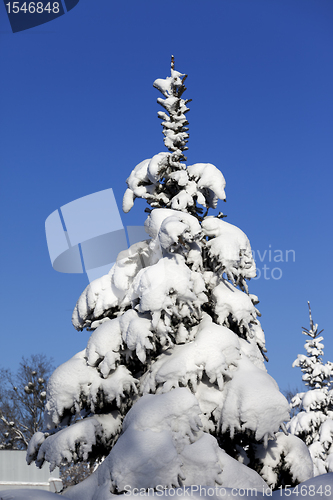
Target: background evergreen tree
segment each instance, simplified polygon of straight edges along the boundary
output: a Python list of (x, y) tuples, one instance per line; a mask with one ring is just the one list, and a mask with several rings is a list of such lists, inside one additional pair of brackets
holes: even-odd
[(91, 283), (79, 298), (73, 313), (73, 325), (79, 330), (86, 328), (92, 331), (87, 348), (59, 367), (50, 378), (47, 393), (45, 432), (38, 432), (29, 443), (28, 459), (42, 465), (46, 459), (53, 467), (67, 461), (86, 461), (106, 457), (94, 474), (65, 495), (77, 499), (89, 490), (95, 499), (106, 498), (107, 492), (118, 493), (134, 487), (142, 489), (196, 484), (262, 488), (268, 486), (257, 472), (272, 486), (297, 483), (312, 476), (312, 463), (306, 447), (298, 438), (286, 434), (284, 423), (289, 417), (289, 404), (265, 369), (265, 337), (258, 318), (257, 297), (249, 293), (247, 281), (257, 275), (248, 238), (241, 230), (223, 220), (223, 214), (208, 216), (208, 209), (216, 209), (218, 200), (225, 200), (225, 178), (214, 165), (207, 163), (185, 164), (188, 135), (186, 114), (188, 100), (183, 99), (185, 75), (175, 71), (173, 58), (170, 77), (154, 81), (154, 85), (164, 96), (157, 101), (165, 110), (159, 112), (163, 128), (164, 142), (168, 150), (139, 163), (129, 176), (122, 209), (127, 213), (133, 206), (135, 198), (145, 198), (151, 207), (145, 226), (150, 239), (134, 245), (119, 255), (116, 263), (107, 275)]
[(290, 432), (299, 437), (307, 444), (314, 463), (316, 476), (328, 472), (333, 472), (333, 390), (332, 386), (333, 378), (333, 363), (329, 361), (323, 362), (324, 349), (322, 330), (318, 332), (318, 325), (313, 322), (310, 305), (308, 301), (310, 324), (310, 330), (303, 328), (303, 334), (308, 337), (304, 346), (307, 354), (299, 354), (292, 367), (300, 367), (303, 373), (302, 379), (305, 385), (309, 387), (308, 391), (299, 393), (292, 398), (291, 402), (292, 408), (298, 408), (299, 412), (291, 420), (288, 425)]

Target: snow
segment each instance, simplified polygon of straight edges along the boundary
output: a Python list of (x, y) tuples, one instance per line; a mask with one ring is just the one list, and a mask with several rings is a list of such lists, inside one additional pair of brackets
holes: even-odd
[[(36, 489), (32, 489), (20, 489), (0, 490), (0, 499), (3, 500), (59, 500), (59, 495), (57, 494), (46, 491)], [(61, 496), (66, 500), (67, 497)], [(83, 497), (82, 500), (86, 500)]]
[(210, 317), (206, 316), (201, 322), (195, 337), (193, 341), (185, 344), (176, 346), (160, 355), (149, 372), (142, 380), (142, 387), (143, 393), (152, 392), (166, 392), (181, 384), (186, 386), (190, 380), (192, 386), (195, 392), (197, 386), (197, 382), (206, 374), (210, 383), (216, 382), (222, 391), (224, 377), (230, 378), (230, 368), (236, 366), (240, 356), (240, 346), (238, 338), (236, 334), (224, 327), (212, 323)]
[(275, 381), (272, 377), (262, 370), (258, 368), (248, 359), (244, 356), (238, 362), (238, 369), (234, 371), (232, 380), (226, 384), (224, 401), (221, 415), (222, 433), (230, 429), (231, 438), (236, 431), (248, 429), (254, 432), (257, 441), (264, 439), (266, 443), (269, 437), (274, 438), (273, 433), (277, 432), (280, 428), (281, 422), (289, 420), (289, 405), (285, 397), (281, 394)]
[[(96, 476), (91, 476), (80, 484), (67, 490), (61, 497), (53, 493), (34, 489), (4, 490), (0, 492), (1, 500), (55, 500), (61, 498), (75, 500), (111, 500), (116, 498), (134, 500), (141, 497), (173, 498), (188, 497), (195, 499), (202, 498), (208, 498), (212, 500), (219, 500), (229, 498), (240, 500), (244, 498), (262, 498), (273, 499), (286, 498), (308, 500), (330, 499), (333, 495), (333, 473), (321, 475), (303, 482), (294, 488), (287, 486), (274, 491), (264, 485), (253, 484), (249, 481), (246, 485), (239, 484), (239, 473), (237, 476), (237, 464), (231, 464), (236, 468), (231, 475), (235, 482), (235, 487), (218, 487), (213, 488), (206, 485), (200, 485), (196, 481), (192, 486), (167, 489), (160, 488), (155, 492), (151, 490), (144, 492), (127, 488), (125, 493), (115, 496), (108, 491), (108, 482), (98, 485)], [(219, 460), (223, 466), (223, 473), (226, 477), (232, 469), (227, 463), (230, 457), (225, 456)]]
[[(114, 353), (114, 359), (112, 364), (112, 368), (116, 368), (114, 366), (119, 349), (122, 343), (121, 330), (118, 318), (103, 323), (94, 331), (89, 339), (85, 353), (89, 365), (94, 366), (109, 353)], [(102, 369), (103, 377), (105, 375)]]
[(182, 463), (171, 440), (170, 432), (166, 430), (157, 432), (148, 429), (138, 432), (133, 428), (129, 428), (125, 434), (120, 437), (108, 458), (106, 460), (106, 465), (111, 471), (115, 486), (119, 492), (123, 491), (127, 484), (134, 484), (139, 488), (144, 488), (155, 487), (160, 484), (164, 484), (168, 487), (174, 485), (178, 485), (178, 477), (181, 472), (180, 469)]
[(254, 474), (252, 469), (246, 467), (239, 461), (232, 458), (220, 448), (218, 452), (219, 456), (219, 459), (222, 469), (221, 477), (223, 486), (227, 491), (231, 488), (242, 489), (244, 490), (249, 489), (253, 489), (259, 492), (267, 488), (267, 484), (265, 482), (258, 474)]
[(153, 84), (153, 86), (159, 90), (166, 97), (170, 96), (172, 95), (173, 87), (176, 86), (180, 86), (185, 75), (173, 69), (171, 71), (171, 76), (164, 79), (156, 79)]
[(333, 432), (333, 420), (331, 419), (327, 419), (322, 425), (320, 429), (320, 434), (319, 439), (323, 446), (327, 449), (332, 442)]
[(315, 441), (307, 447), (311, 455), (313, 461), (314, 469), (314, 474), (315, 476), (323, 474), (327, 472), (327, 459), (325, 451), (322, 445), (319, 441)]
[(310, 430), (312, 431), (312, 438), (316, 427), (320, 426), (323, 421), (323, 417), (317, 412), (301, 412), (294, 416), (288, 424), (288, 431), (295, 435), (299, 435)]
[(198, 239), (201, 235), (201, 229), (198, 220), (190, 214), (181, 212), (171, 209), (154, 209), (145, 222), (145, 228), (150, 237), (157, 239), (163, 248), (167, 250), (173, 245), (181, 238), (188, 242), (192, 242), (194, 239)]
[[(218, 199), (225, 200), (225, 180), (222, 173), (213, 165), (209, 163), (198, 163), (187, 167), (183, 164), (174, 162), (170, 153), (162, 152), (139, 163), (133, 170), (127, 180), (128, 187), (123, 198), (123, 212), (128, 213), (133, 206), (135, 198), (140, 197), (145, 199), (157, 208), (161, 204), (170, 208), (186, 212), (188, 207), (194, 206), (196, 200), (206, 208), (216, 208)], [(169, 151), (178, 151), (178, 144), (185, 143), (188, 136), (186, 132), (177, 133), (169, 128), (164, 132), (165, 137), (164, 141)], [(179, 192), (172, 196), (163, 192), (160, 188), (163, 178), (172, 180), (178, 184)], [(171, 96), (164, 100), (159, 101), (165, 108), (172, 112), (174, 107), (177, 103), (177, 98)], [(169, 126), (169, 121), (162, 124)], [(172, 170), (173, 165), (177, 168)]]
[(159, 256), (158, 248), (154, 247), (154, 242), (150, 242), (151, 250), (148, 241), (144, 241), (132, 245), (129, 249), (122, 252), (118, 255), (117, 261), (108, 274), (90, 283), (81, 295), (73, 311), (72, 320), (73, 325), (77, 330), (81, 330), (85, 327), (96, 328), (101, 322), (105, 321), (104, 316), (105, 312), (115, 309), (120, 306), (124, 308), (130, 304), (130, 299), (127, 294), (139, 270), (157, 260)]
[(179, 476), (183, 476), (181, 471), (182, 461), (179, 455), (185, 447), (195, 440), (202, 424), (199, 417), (200, 410), (196, 399), (187, 388), (175, 390), (163, 395), (148, 395), (141, 397), (126, 416), (123, 425), (123, 432), (110, 454), (99, 468), (100, 475), (104, 471), (111, 471), (113, 489), (120, 492), (125, 489), (126, 484), (134, 484), (139, 488), (155, 487), (160, 484), (170, 487), (174, 485), (179, 486)]
[[(131, 408), (124, 421), (123, 432), (109, 455), (90, 478), (86, 482), (86, 495), (90, 488), (91, 492), (87, 499), (101, 500), (112, 497), (106, 494), (107, 490), (117, 492), (127, 491), (132, 484), (137, 488), (177, 487), (200, 483), (211, 486), (216, 486), (223, 483), (227, 487), (235, 484), (239, 487), (249, 486), (259, 488), (267, 486), (257, 473), (247, 468), (220, 450), (214, 437), (201, 431), (200, 409), (196, 398), (187, 388), (179, 388), (165, 394), (144, 396)], [(71, 498), (77, 498), (75, 492), (82, 496), (81, 484), (65, 492)], [(148, 413), (150, 418), (145, 418)]]
[(151, 330), (151, 320), (133, 310), (129, 310), (120, 318), (120, 322), (123, 340), (129, 349), (133, 351), (135, 350), (137, 356), (143, 364), (146, 360), (146, 351), (154, 347), (151, 341), (153, 334)]
[(163, 176), (163, 171), (165, 168), (166, 164), (165, 160), (169, 157), (169, 153), (163, 152), (161, 152), (153, 157), (149, 162), (147, 166), (147, 176), (150, 182), (154, 184), (156, 184)]
[[(313, 476), (313, 464), (310, 454), (302, 440), (292, 435), (280, 432), (276, 435), (274, 440), (270, 440), (266, 449), (263, 445), (259, 445), (259, 459), (263, 464), (263, 468), (261, 472), (262, 476), (272, 488), (276, 487), (278, 482), (277, 467), (281, 460), (283, 453), (285, 468), (289, 471), (293, 481), (305, 481)], [(298, 459), (302, 456), (302, 460)]]
[(194, 204), (194, 200), (195, 190), (191, 188), (191, 183), (189, 182), (184, 190), (180, 191), (178, 194), (173, 197), (171, 202), (171, 206), (173, 209), (185, 211), (188, 207), (192, 207)]
[(325, 401), (327, 396), (323, 392), (323, 391), (319, 389), (315, 389), (310, 391), (309, 391), (304, 394), (302, 402), (304, 410), (307, 411), (321, 407), (323, 402)]
[[(250, 480), (246, 485), (242, 485), (237, 474), (237, 465), (232, 463), (234, 470), (228, 465), (228, 460), (234, 461), (226, 456), (226, 462), (220, 457), (221, 464), (224, 464), (223, 473), (226, 476), (231, 471), (231, 477), (235, 482), (235, 486), (227, 487), (218, 487), (213, 488), (206, 485), (201, 485), (197, 482), (190, 486), (169, 489), (159, 488), (155, 492), (151, 489), (147, 491), (142, 491), (128, 487), (122, 495), (116, 495), (122, 500), (126, 498), (130, 500), (134, 500), (141, 497), (174, 498), (180, 498), (189, 497), (194, 499), (203, 498), (208, 498), (212, 500), (218, 500), (230, 498), (236, 500), (240, 500), (244, 498), (261, 498), (274, 499), (285, 498), (311, 500), (324, 500), (332, 498), (333, 494), (333, 473), (324, 474), (307, 480), (295, 487), (287, 485), (274, 491), (265, 484), (255, 484)], [(65, 491), (65, 498), (73, 500), (111, 500), (115, 498), (108, 490), (108, 482), (99, 485), (96, 477), (92, 476), (79, 485)], [(4, 497), (4, 500), (25, 500), (24, 496), (14, 496), (12, 497)], [(45, 500), (42, 496), (35, 499), (37, 500)], [(31, 497), (27, 497), (27, 500), (33, 499)], [(97, 491), (97, 495), (93, 493)]]
[[(175, 311), (183, 317), (188, 317), (208, 299), (204, 293), (205, 287), (202, 277), (189, 269), (180, 255), (176, 255), (174, 259), (166, 257), (162, 259), (156, 264), (140, 271), (134, 281), (133, 286), (134, 296), (139, 298), (139, 303), (135, 308), (142, 313), (150, 311), (152, 315), (152, 324), (155, 329), (161, 316), (161, 312), (165, 311), (171, 316)], [(168, 330), (166, 322), (165, 327), (161, 327), (164, 332)]]
[[(96, 443), (96, 439), (106, 445), (110, 443), (111, 438), (119, 434), (121, 423), (120, 416), (116, 411), (107, 415), (95, 415), (92, 419), (78, 420), (69, 427), (60, 428), (61, 422), (69, 418), (65, 416), (70, 412), (74, 415), (78, 415), (85, 404), (93, 411), (100, 406), (100, 397), (107, 404), (115, 402), (119, 409), (126, 394), (137, 393), (136, 382), (129, 370), (123, 365), (117, 366), (105, 379), (105, 357), (100, 374), (95, 368), (87, 364), (84, 350), (56, 369), (50, 378), (48, 385), (47, 400), (45, 411), (45, 423), (48, 429), (54, 429), (50, 436), (39, 432), (35, 434), (29, 444), (28, 453), (28, 462), (35, 460), (40, 467), (46, 459), (53, 468), (65, 461), (70, 461), (77, 456), (87, 460), (87, 455)], [(98, 328), (109, 331), (110, 321)]]
[(50, 377), (47, 388), (47, 399), (45, 417), (45, 425), (49, 428), (60, 423), (60, 416), (63, 415), (64, 411), (75, 407), (79, 410), (79, 402), (76, 396), (83, 394), (88, 397), (90, 383), (96, 377), (96, 371), (86, 363), (84, 358), (85, 354), (85, 350), (77, 354), (69, 360), (57, 368)]
[[(257, 274), (249, 240), (241, 230), (217, 217), (207, 216), (208, 209), (216, 207), (218, 199), (225, 200), (225, 180), (222, 173), (211, 163), (184, 164), (187, 139), (186, 101), (181, 98), (185, 76), (175, 71), (172, 62), (171, 77), (154, 81), (164, 98), (157, 100), (166, 110), (159, 113), (163, 126), (164, 142), (169, 151), (160, 153), (139, 163), (130, 174), (123, 202), (123, 210), (128, 213), (137, 197), (145, 199), (152, 206), (144, 226), (150, 239), (136, 244), (121, 253), (107, 275), (91, 283), (81, 295), (74, 309), (72, 320), (75, 328), (92, 330), (87, 348), (56, 369), (48, 383), (44, 432), (36, 433), (29, 444), (28, 459), (42, 465), (45, 460), (53, 466), (72, 461), (95, 459), (95, 452), (106, 458), (88, 479), (67, 491), (68, 498), (84, 500), (106, 500), (129, 489), (170, 488), (200, 484), (213, 488), (254, 488), (260, 492), (291, 477), (295, 482), (309, 479), (313, 474), (312, 460), (306, 446), (299, 438), (280, 433), (289, 419), (289, 405), (264, 365), (265, 337), (258, 319), (257, 297), (248, 293), (247, 282)], [(323, 405), (323, 391), (301, 398), (307, 410)], [(323, 429), (321, 448), (330, 451), (332, 435), (331, 426)], [(325, 380), (326, 370), (316, 370), (316, 385)], [(319, 341), (308, 347), (312, 355), (321, 351)], [(321, 450), (317, 446), (319, 468)]]
[(220, 266), (222, 266), (222, 271), (226, 273), (228, 278), (235, 284), (239, 284), (240, 278), (250, 279), (256, 276), (256, 268), (251, 249), (250, 243), (245, 233), (235, 226), (217, 218), (209, 216), (205, 218), (202, 224), (202, 229), (205, 235), (212, 239), (208, 241), (207, 245), (210, 257)]
[(89, 284), (81, 295), (73, 311), (72, 320), (74, 327), (78, 329), (82, 329), (85, 319), (95, 312), (95, 317), (98, 317), (100, 311), (107, 310), (118, 305), (118, 297), (114, 292), (111, 283), (112, 274), (110, 273), (93, 281)]
[[(97, 439), (107, 444), (115, 434), (119, 433), (121, 428), (121, 420), (117, 412), (107, 415), (98, 415), (79, 421), (74, 425), (63, 429), (55, 434), (51, 435), (46, 441), (40, 442), (42, 433), (36, 433), (30, 442), (27, 453), (27, 459), (29, 463), (35, 459), (37, 466), (41, 466), (45, 461), (49, 462), (51, 472), (56, 467), (64, 463), (70, 463), (77, 456), (86, 461), (90, 452), (97, 442)], [(35, 455), (35, 447), (39, 447), (37, 458)]]
[[(214, 208), (216, 208), (218, 199), (225, 200), (226, 196), (224, 190), (226, 183), (222, 172), (213, 165), (209, 163), (198, 163), (191, 166), (189, 166), (187, 170), (190, 178), (194, 178), (197, 183), (198, 192), (201, 194), (202, 199), (197, 201), (202, 205)], [(207, 190), (210, 190), (209, 198), (205, 200)]]
[(250, 323), (256, 323), (258, 311), (253, 304), (250, 297), (245, 293), (235, 287), (230, 283), (223, 279), (220, 284), (213, 289), (212, 295), (215, 301), (215, 310), (218, 317), (218, 321), (221, 325), (225, 325), (229, 327), (229, 322), (228, 318), (231, 317), (231, 320), (238, 324), (241, 332), (245, 331), (251, 335)]
[[(266, 372), (267, 370), (263, 358), (262, 353), (259, 348), (258, 344), (258, 340), (256, 336), (252, 337), (254, 338), (246, 339), (240, 338), (239, 340), (241, 348), (242, 353), (258, 368)], [(262, 331), (261, 329), (260, 327), (260, 331)]]
[(300, 367), (303, 373), (302, 378), (310, 388), (307, 392), (297, 393), (291, 401), (291, 406), (301, 409), (291, 420), (288, 426), (289, 431), (295, 435), (299, 435), (305, 442), (308, 446), (313, 462), (315, 475), (333, 471), (333, 431), (332, 390), (333, 364), (329, 361), (324, 364), (322, 358), (324, 351), (324, 346), (321, 342), (323, 338), (318, 331), (318, 325), (313, 323), (310, 305), (308, 301), (309, 310), (310, 330), (304, 329), (302, 333), (309, 337), (306, 342), (305, 347), (307, 355), (299, 354), (292, 365)]
[[(125, 193), (123, 201), (123, 210), (125, 213), (129, 212), (133, 205), (135, 197), (140, 197), (147, 198), (154, 188), (152, 184), (148, 179), (148, 166), (151, 159), (146, 159), (139, 163), (133, 170), (127, 180), (128, 188)], [(144, 182), (149, 185), (143, 185)]]

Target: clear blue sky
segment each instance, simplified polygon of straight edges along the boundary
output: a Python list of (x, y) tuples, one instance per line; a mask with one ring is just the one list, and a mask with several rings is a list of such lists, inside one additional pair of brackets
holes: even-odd
[[(189, 115), (190, 131), (188, 163), (211, 162), (221, 169), (227, 181), (227, 202), (219, 208), (228, 215), (227, 221), (240, 227), (249, 237), (262, 277), (250, 283), (250, 291), (258, 295), (269, 356), (268, 371), (277, 381), (282, 390), (300, 385), (301, 371), (290, 366), (304, 344), (300, 326), (308, 327), (307, 300), (311, 301), (314, 318), (324, 330), (326, 358), (333, 361), (332, 293), (333, 77), (333, 0), (217, 0), (143, 1), (81, 0), (77, 6), (67, 14), (47, 24), (15, 34), (11, 32), (3, 2), (0, 9), (1, 211), (1, 301), (2, 309), (0, 366), (16, 368), (22, 356), (42, 351), (60, 364), (85, 347), (89, 333), (75, 331), (71, 324), (71, 314), (79, 295), (88, 283), (86, 275), (59, 274), (52, 269), (46, 245), (44, 223), (49, 214), (64, 204), (86, 195), (112, 187), (120, 207), (127, 177), (137, 163), (164, 150), (156, 100), (158, 93), (152, 86), (154, 79), (168, 77), (171, 53), (175, 55), (176, 69), (189, 75), (187, 97), (193, 99)], [(125, 225), (142, 224), (145, 218), (144, 205), (137, 203), (132, 211), (122, 219)], [(273, 262), (277, 249), (286, 261), (286, 250), (292, 250), (288, 262)], [(281, 279), (272, 279), (271, 270), (281, 268)]]

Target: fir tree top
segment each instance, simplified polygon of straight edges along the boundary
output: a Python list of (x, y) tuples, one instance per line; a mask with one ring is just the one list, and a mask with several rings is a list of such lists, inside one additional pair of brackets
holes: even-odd
[(323, 339), (323, 337), (319, 335), (324, 331), (322, 330), (318, 331), (318, 324), (314, 324), (311, 311), (310, 302), (308, 301), (310, 328), (309, 330), (303, 327), (302, 333), (311, 338), (306, 340), (305, 347), (308, 355), (303, 355), (299, 354), (293, 364), (293, 367), (297, 366), (300, 367), (303, 373), (302, 380), (312, 388), (319, 389), (330, 384), (330, 380), (332, 376), (332, 362), (323, 363), (322, 357), (324, 353), (324, 344), (321, 343)]
[(184, 83), (188, 75), (180, 73), (174, 69), (174, 56), (171, 57), (171, 76), (164, 79), (155, 79), (153, 86), (156, 88), (164, 95), (165, 99), (159, 97), (157, 101), (167, 112), (159, 111), (158, 116), (162, 121), (164, 140), (164, 144), (170, 152), (174, 153), (173, 157), (174, 161), (178, 156), (178, 160), (186, 160), (187, 158), (182, 153), (189, 148), (186, 145), (189, 136), (188, 131), (188, 122), (185, 115), (190, 109), (185, 105), (191, 101), (191, 99), (185, 100), (181, 98), (186, 89)]
[(162, 120), (164, 143), (169, 152), (162, 152), (138, 164), (132, 172), (127, 181), (128, 188), (125, 193), (123, 201), (123, 209), (126, 214), (133, 206), (136, 197), (144, 198), (154, 208), (169, 208), (189, 213), (202, 221), (203, 209), (198, 204), (206, 208), (206, 216), (209, 208), (216, 208), (218, 199), (225, 200), (225, 180), (221, 172), (214, 165), (207, 163), (198, 163), (188, 167), (182, 162), (187, 160), (183, 153), (187, 149), (188, 136), (188, 122), (185, 115), (190, 109), (185, 105), (192, 100), (185, 100), (181, 97), (186, 89), (184, 83), (187, 76), (174, 69), (174, 59), (172, 55), (171, 66), (171, 75), (163, 79), (156, 79), (153, 85), (163, 94), (164, 98), (158, 98), (157, 102), (166, 110), (158, 112), (158, 116)]

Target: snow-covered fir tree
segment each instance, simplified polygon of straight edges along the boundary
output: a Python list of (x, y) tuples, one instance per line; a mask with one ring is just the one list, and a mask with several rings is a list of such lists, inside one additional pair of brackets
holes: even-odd
[(276, 487), (281, 484), (295, 484), (312, 476), (312, 462), (305, 444), (295, 436), (287, 435), (284, 424), (289, 418), (289, 405), (265, 367), (265, 337), (258, 318), (257, 297), (249, 293), (247, 282), (257, 274), (248, 238), (240, 229), (224, 220), (223, 214), (208, 217), (208, 209), (216, 209), (218, 200), (225, 200), (225, 180), (221, 172), (211, 163), (197, 163), (187, 167), (185, 153), (188, 139), (187, 100), (183, 99), (185, 75), (175, 71), (173, 58), (170, 77), (154, 81), (154, 87), (164, 95), (157, 101), (164, 109), (157, 114), (162, 121), (165, 146), (167, 150), (139, 163), (129, 176), (122, 209), (127, 213), (133, 206), (135, 198), (145, 198), (151, 207), (145, 226), (148, 239), (132, 246), (121, 254), (108, 274), (90, 284), (79, 298), (73, 313), (73, 324), (77, 330), (92, 329), (87, 348), (56, 369), (48, 384), (45, 431), (36, 434), (29, 444), (28, 459), (40, 466), (47, 460), (53, 467), (67, 460), (95, 460), (98, 456), (107, 457), (91, 477), (65, 494), (69, 497), (94, 490), (94, 500), (101, 499), (110, 492), (119, 493), (130, 488), (154, 488), (196, 484), (231, 487)]
[(323, 360), (324, 350), (323, 338), (321, 334), (323, 330), (318, 331), (318, 325), (313, 322), (310, 305), (308, 301), (310, 324), (310, 330), (303, 328), (303, 334), (308, 337), (304, 346), (307, 354), (299, 354), (292, 367), (300, 367), (303, 373), (302, 380), (309, 387), (308, 391), (296, 394), (291, 401), (292, 407), (300, 409), (288, 424), (288, 428), (292, 434), (300, 437), (308, 447), (314, 463), (314, 474), (318, 475), (333, 471), (333, 363), (328, 361), (324, 364)]

